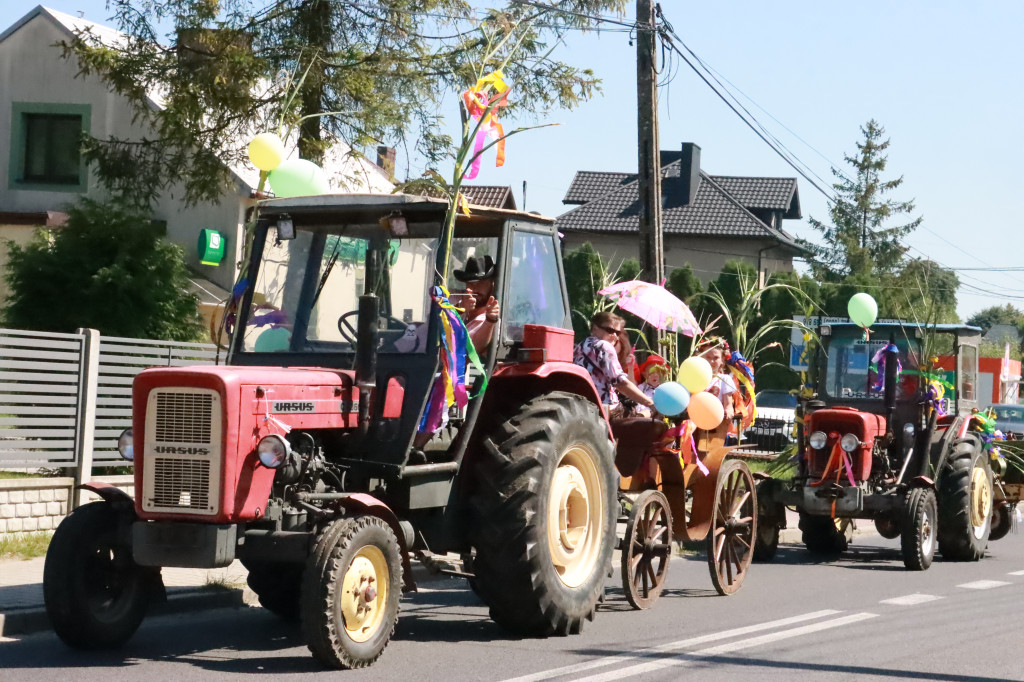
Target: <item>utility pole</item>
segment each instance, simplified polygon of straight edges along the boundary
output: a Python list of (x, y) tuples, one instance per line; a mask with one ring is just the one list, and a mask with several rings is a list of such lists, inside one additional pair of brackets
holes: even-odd
[(661, 285), (664, 278), (664, 262), (661, 209), (661, 192), (660, 151), (658, 130), (655, 13), (654, 0), (637, 0), (637, 52), (638, 136), (638, 187), (641, 206), (639, 221), (641, 279)]

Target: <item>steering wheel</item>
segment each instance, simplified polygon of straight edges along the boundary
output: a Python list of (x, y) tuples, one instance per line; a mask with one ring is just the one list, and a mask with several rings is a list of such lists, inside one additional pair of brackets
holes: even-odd
[[(342, 337), (349, 343), (355, 345), (357, 342), (357, 331), (350, 318), (358, 316), (359, 310), (354, 310), (346, 313), (339, 317), (338, 322), (338, 330)], [(401, 331), (403, 334), (408, 325), (405, 321), (399, 319), (391, 316), (382, 316), (377, 319), (384, 319), (387, 323), (386, 331)]]

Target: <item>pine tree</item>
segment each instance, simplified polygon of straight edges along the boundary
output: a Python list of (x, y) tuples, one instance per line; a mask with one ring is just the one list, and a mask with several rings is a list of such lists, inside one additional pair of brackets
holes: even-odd
[(903, 177), (887, 180), (883, 178), (887, 163), (886, 151), (891, 141), (884, 138), (885, 129), (874, 120), (870, 120), (861, 129), (863, 141), (857, 143), (858, 154), (843, 156), (854, 172), (852, 179), (839, 169), (831, 169), (838, 180), (833, 186), (838, 199), (830, 207), (831, 224), (809, 217), (809, 225), (820, 234), (823, 244), (803, 243), (812, 253), (811, 267), (816, 279), (822, 282), (842, 282), (848, 278), (875, 277), (895, 274), (901, 269), (903, 258), (908, 249), (901, 240), (920, 225), (922, 218), (916, 217), (903, 224), (890, 225), (891, 219), (914, 214), (914, 202), (893, 200), (887, 196), (902, 185)]

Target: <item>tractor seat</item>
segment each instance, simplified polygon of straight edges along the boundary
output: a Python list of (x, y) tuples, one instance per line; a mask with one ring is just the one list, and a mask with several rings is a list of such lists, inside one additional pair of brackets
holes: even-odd
[(632, 476), (640, 466), (646, 453), (650, 451), (653, 445), (658, 444), (668, 427), (664, 421), (642, 417), (611, 420), (610, 425), (617, 444), (615, 461), (616, 467), (622, 476)]

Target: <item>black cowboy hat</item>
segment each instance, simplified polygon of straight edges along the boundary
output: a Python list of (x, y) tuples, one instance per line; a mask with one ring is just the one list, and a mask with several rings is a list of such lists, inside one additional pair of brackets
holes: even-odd
[(461, 282), (471, 282), (489, 278), (494, 276), (496, 271), (495, 263), (490, 255), (480, 257), (471, 257), (467, 259), (464, 269), (455, 269), (453, 272), (454, 277)]

